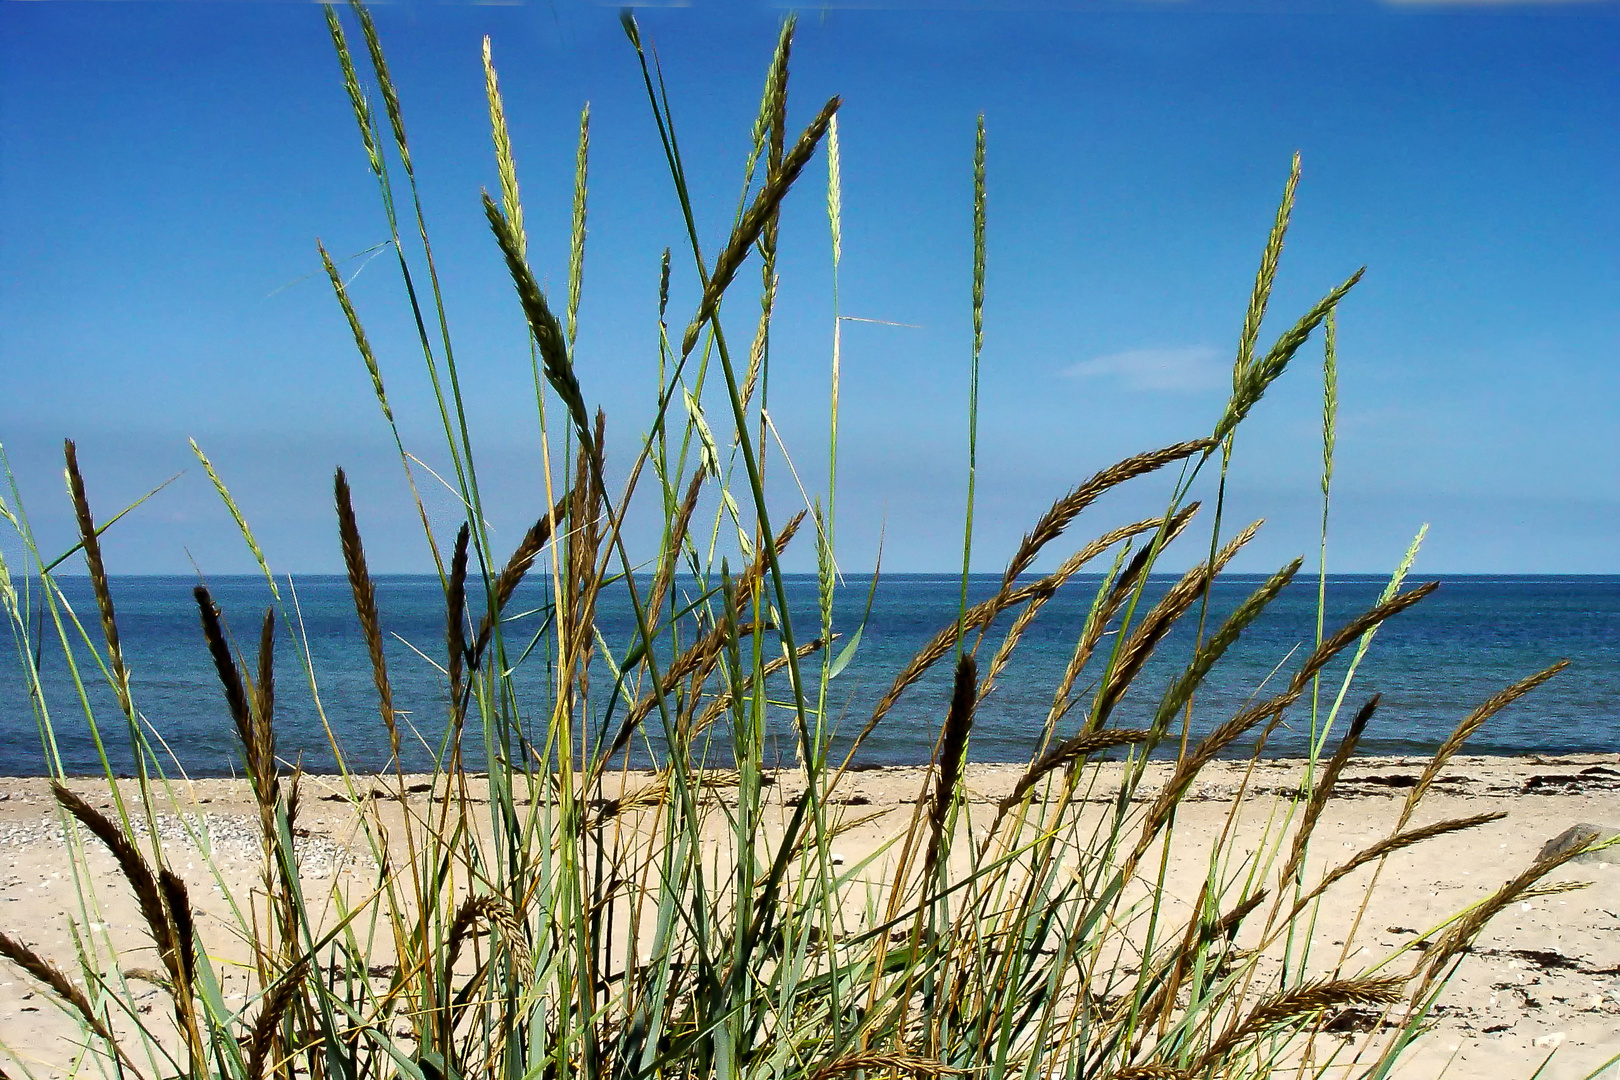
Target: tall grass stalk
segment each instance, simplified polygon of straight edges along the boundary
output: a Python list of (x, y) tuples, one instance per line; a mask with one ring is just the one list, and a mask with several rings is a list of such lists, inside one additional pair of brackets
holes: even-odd
[[(697, 301), (671, 336), (672, 255), (661, 260), (646, 417), (605, 418), (574, 355), (591, 330), (585, 295), (590, 111), (580, 113), (565, 291), (554, 305), (532, 263), (512, 140), (490, 43), (481, 57), (499, 192), (481, 200), (530, 350), (545, 497), (518, 510), (531, 525), (512, 549), (495, 548), (399, 91), (370, 14), (325, 10), (342, 84), (373, 176), (444, 444), (408, 447), (384, 386), (404, 375), (378, 354), (333, 259), (316, 247), (404, 469), (444, 594), (443, 645), (412, 644), (443, 677), (437, 700), (397, 701), (382, 607), (367, 564), (360, 494), (334, 470), (335, 525), (369, 662), (391, 776), (366, 777), (320, 708), (322, 679), (291, 579), (279, 577), (222, 477), (193, 445), (272, 592), (266, 613), (225, 612), (199, 587), (200, 640), (222, 684), (221, 730), (235, 732), (263, 860), (253, 884), (240, 887), (194, 825), (206, 875), (185, 879), (156, 840), (164, 807), (186, 807), (119, 634), (116, 571), (103, 556), (90, 497), (94, 475), (67, 445), (69, 497), (98, 612), (86, 626), (63, 592), (59, 558), (41, 550), (14, 478), (0, 512), (20, 538), (26, 565), (0, 565), (0, 592), (53, 779), (65, 780), (60, 736), (81, 722), (95, 745), (114, 809), (105, 815), (69, 785), (55, 787), (73, 862), (80, 983), (18, 927), (0, 933), (0, 958), (62, 1005), (95, 1067), (108, 1075), (350, 1080), (754, 1077), (1213, 1078), (1333, 1059), (1326, 1023), (1354, 1009), (1390, 1014), (1395, 1035), (1360, 1043), (1360, 1075), (1380, 1078), (1423, 1023), (1463, 951), (1497, 910), (1537, 891), (1558, 860), (1540, 860), (1432, 935), (1430, 953), (1379, 958), (1360, 971), (1310, 955), (1310, 920), (1355, 869), (1484, 822), (1411, 823), (1440, 770), (1484, 723), (1558, 670), (1526, 678), (1469, 713), (1430, 762), (1388, 836), (1317, 874), (1305, 854), (1342, 769), (1375, 716), (1372, 698), (1325, 761), (1326, 740), (1377, 629), (1433, 590), (1404, 587), (1416, 542), (1377, 604), (1335, 628), (1325, 617), (1326, 524), (1334, 445), (1336, 308), (1360, 274), (1329, 291), (1262, 352), (1259, 344), (1299, 178), (1296, 157), (1242, 325), (1230, 399), (1207, 431), (1104, 468), (1055, 499), (1016, 546), (989, 595), (970, 606), (986, 256), (984, 117), (975, 143), (967, 498), (960, 605), (869, 712), (846, 718), (846, 680), (866, 623), (835, 624), (842, 328), (838, 276), (844, 241), (836, 97), (789, 124), (793, 19), (785, 20), (767, 69), (735, 212), (723, 237), (702, 238), (660, 59), (634, 16), (622, 17), (677, 203)], [(1322, 539), (1314, 641), (1243, 709), (1220, 716), (1198, 702), (1200, 686), (1299, 574), (1290, 560), (1215, 624), (1208, 595), (1259, 523), (1225, 537), (1221, 522), (1237, 430), (1322, 323), (1327, 325)], [(827, 154), (833, 326), (825, 488), (805, 483), (770, 417), (771, 336), (780, 280), (782, 216), (800, 210), (795, 188), (817, 153)], [(980, 814), (963, 797), (972, 726), (1055, 596), (1095, 563), (1104, 568), (1046, 717), (1030, 726), (1037, 751), (1006, 797)], [(1188, 908), (1169, 902), (1168, 867), (1185, 852), (1176, 817), (1209, 762), (1239, 752), (1257, 758), (1308, 692), (1314, 723), (1304, 805), (1264, 808), (1260, 838), (1237, 833), (1241, 797), (1199, 862), (1205, 880)], [(865, 757), (867, 740), (948, 656), (955, 678), (911, 812), (879, 818), (883, 839), (845, 861), (833, 842), (863, 824), (834, 793)], [(338, 773), (307, 778), (285, 759), (275, 672), (290, 650), (310, 686)], [(106, 907), (86, 861), (90, 847), (110, 850), (161, 972), (79, 932)], [(301, 804), (314, 785), (342, 804), (361, 862), (347, 877), (319, 880), (306, 872)], [(1219, 454), (1208, 552), (1163, 593), (1148, 590), (1158, 558), (1196, 522), (1204, 467)], [(1093, 522), (1101, 495), (1169, 471), (1165, 511), (1133, 523)], [(812, 543), (817, 611), (790, 606), (781, 555)], [(430, 514), (413, 479), (437, 457), (460, 504), (453, 514)], [(757, 279), (747, 356), (730, 348), (728, 298)], [(52, 711), (41, 656), (59, 651), (79, 719)], [(132, 787), (117, 783), (103, 723), (120, 725), (139, 769)], [(1181, 625), (1197, 627), (1167, 686), (1148, 687), (1149, 660), (1179, 645)], [(1144, 727), (1119, 727), (1119, 704), (1129, 695), (1157, 700)], [(643, 512), (659, 519), (657, 550), (641, 551), (624, 524)], [(432, 750), (427, 776), (406, 774), (405, 744), (417, 736)], [(230, 620), (252, 617), (256, 652), (238, 650)], [(142, 1011), (139, 980), (156, 980), (166, 1009)], [(345, 21), (359, 29), (372, 87), (363, 84)], [(110, 687), (118, 718), (99, 716), (92, 686)], [(1334, 663), (1344, 671), (1329, 707), (1319, 682)], [(628, 635), (611, 630), (609, 603), (634, 616)]]
[(977, 122), (973, 167), (973, 254), (971, 300), (972, 332), (967, 410), (968, 428), (968, 461), (959, 624), (959, 641), (965, 634), (969, 575), (971, 560), (977, 473), (977, 440), (979, 413), (980, 360), (983, 340), (983, 313), (986, 257), (985, 230), (986, 213), (985, 198), (985, 132), (984, 117), (981, 113)]

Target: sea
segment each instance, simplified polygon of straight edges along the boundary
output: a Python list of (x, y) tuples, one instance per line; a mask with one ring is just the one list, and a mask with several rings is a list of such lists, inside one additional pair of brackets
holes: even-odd
[[(1472, 709), (1508, 685), (1565, 658), (1567, 670), (1495, 716), (1472, 738), (1467, 752), (1494, 756), (1620, 751), (1620, 576), (1445, 576), (1434, 595), (1381, 626), (1345, 689), (1351, 650), (1325, 673), (1314, 718), (1308, 694), (1259, 750), (1277, 757), (1304, 753), (1344, 687), (1339, 726), (1374, 692), (1383, 700), (1360, 746), (1365, 754), (1422, 754), (1432, 751)], [(311, 576), (280, 582), (280, 605), (293, 622), (280, 624), (276, 664), (278, 755), (311, 771), (331, 771), (336, 742), (351, 769), (388, 768), (390, 749), (346, 578)], [(234, 729), (203, 637), (193, 596), (194, 577), (124, 577), (111, 584), (136, 707), (168, 769), (194, 776), (234, 775), (242, 770)], [(34, 656), (15, 648), (0, 669), (0, 776), (45, 773), (44, 733), (29, 693), (28, 666), (37, 663), (56, 751), (69, 774), (133, 767), (128, 729), (80, 631), (69, 629), (84, 686), (82, 699), (49, 614), (31, 629), (44, 645)], [(876, 582), (849, 577), (835, 593), (833, 655), (848, 661), (831, 684), (827, 718), (841, 747), (870, 719), (874, 705), (917, 650), (958, 616), (962, 586), (960, 575), (886, 574)], [(1057, 687), (1101, 579), (1080, 575), (1058, 592), (1032, 623), (976, 716), (968, 755), (981, 762), (1028, 762), (1041, 743)], [(382, 576), (375, 580), (406, 770), (426, 769), (444, 752), (447, 710), (444, 664), (444, 598), (434, 576)], [(1281, 594), (1217, 664), (1195, 698), (1190, 719), (1194, 739), (1260, 695), (1280, 690), (1317, 641), (1317, 579), (1303, 576)], [(1115, 713), (1114, 726), (1143, 726), (1192, 653), (1200, 617), (1211, 630), (1264, 579), (1228, 574), (1162, 644)], [(908, 691), (860, 748), (857, 765), (915, 765), (929, 761), (950, 695), (951, 656)], [(550, 602), (542, 584), (525, 584), (509, 606), (504, 635), (519, 715), (532, 731), (543, 730), (552, 657), (543, 638)], [(271, 591), (262, 576), (207, 581), (242, 652), (254, 651)], [(1378, 601), (1385, 578), (1345, 574), (1326, 580), (1326, 632)], [(621, 657), (634, 638), (632, 613), (620, 587), (605, 594), (598, 617), (604, 645)], [(787, 578), (788, 605), (800, 643), (819, 631), (816, 581), (808, 575)], [(612, 700), (613, 669), (598, 656), (592, 674), (593, 723), (616, 727), (624, 702)], [(63, 578), (60, 585), (90, 639), (100, 645), (100, 628), (87, 579)], [(777, 707), (767, 731), (767, 756), (792, 765), (798, 752), (788, 711)], [(632, 765), (647, 766), (663, 751), (652, 721), (632, 751)], [(977, 652), (987, 666), (1010, 625), (1010, 615), (990, 630)], [(1000, 578), (977, 574), (968, 581), (969, 603), (993, 594)], [(1108, 637), (1076, 686), (1089, 688), (1116, 638)], [(469, 762), (487, 761), (481, 736), (469, 733), (464, 751)], [(1153, 577), (1138, 616), (1176, 579)], [(769, 685), (774, 701), (792, 699), (785, 673)], [(730, 735), (721, 724), (707, 753), (723, 757)], [(1082, 707), (1060, 721), (1059, 734), (1079, 723)], [(697, 600), (692, 581), (676, 582), (685, 600)], [(86, 702), (98, 720), (99, 743), (85, 717)], [(1246, 755), (1256, 750), (1252, 738), (1230, 752)], [(294, 641), (307, 645), (307, 670)]]

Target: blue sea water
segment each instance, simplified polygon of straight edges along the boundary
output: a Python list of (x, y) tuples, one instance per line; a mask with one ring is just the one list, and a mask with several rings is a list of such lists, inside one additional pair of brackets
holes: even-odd
[[(1565, 657), (1570, 669), (1494, 718), (1469, 744), (1474, 753), (1509, 754), (1620, 750), (1620, 577), (1457, 577), (1444, 578), (1438, 593), (1383, 625), (1356, 676), (1345, 709), (1380, 691), (1384, 701), (1362, 744), (1364, 753), (1418, 753), (1433, 749), (1469, 710), (1510, 683)], [(137, 706), (187, 773), (225, 775), (239, 768), (232, 725), (200, 631), (190, 578), (116, 578), (113, 593)], [(325, 717), (352, 767), (382, 768), (390, 754), (347, 582), (341, 577), (307, 577), (281, 592), (310, 651)], [(1028, 761), (1035, 745), (1099, 579), (1078, 576), (1044, 608), (978, 715), (969, 755), (979, 761)], [(845, 735), (859, 729), (899, 669), (935, 632), (955, 619), (961, 579), (948, 575), (887, 575), (880, 581), (857, 653), (833, 686), (830, 713)], [(424, 768), (442, 739), (446, 713), (444, 679), (426, 656), (443, 663), (443, 597), (436, 578), (396, 576), (376, 580), (396, 707), (406, 713), (406, 767)], [(1230, 716), (1263, 687), (1278, 690), (1315, 641), (1316, 582), (1313, 577), (1287, 589), (1216, 666), (1194, 704), (1195, 735)], [(949, 657), (904, 697), (863, 747), (859, 760), (868, 764), (915, 764), (928, 760), (950, 691)], [(334, 756), (286, 628), (278, 644), (278, 752), (316, 772), (332, 768)], [(49, 621), (40, 661), (58, 750), (69, 772), (96, 771), (100, 758)], [(0, 672), (0, 775), (32, 775), (45, 771), (41, 737), (17, 655)], [(1114, 716), (1117, 727), (1142, 725), (1191, 653), (1194, 617), (1167, 639)], [(254, 646), (269, 593), (263, 578), (217, 578), (208, 582), (244, 652)], [(1385, 582), (1372, 576), (1336, 576), (1327, 585), (1327, 631), (1375, 602)], [(127, 736), (109, 689), (98, 675), (85, 690), (102, 724), (104, 747), (115, 769), (131, 767)], [(543, 625), (544, 589), (526, 584), (507, 611), (521, 613), (505, 630), (510, 655), (517, 656)], [(520, 711), (544, 716), (548, 653), (542, 645), (526, 656), (515, 676)], [(789, 602), (801, 642), (815, 636), (815, 579), (789, 578)], [(843, 646), (861, 622), (868, 583), (853, 580), (837, 594), (835, 621)], [(1299, 754), (1310, 737), (1310, 709), (1296, 708), (1265, 748), (1269, 754)], [(603, 603), (599, 621), (606, 639), (620, 652), (633, 637), (629, 607), (613, 592)], [(1262, 580), (1229, 575), (1212, 591), (1208, 619), (1212, 628)], [(89, 633), (100, 642), (93, 601), (84, 579), (66, 579), (63, 587)], [(773, 732), (773, 753), (790, 763), (795, 747), (783, 723)], [(998, 579), (987, 574), (970, 580), (970, 600), (990, 595)], [(599, 705), (612, 676), (599, 659), (592, 675)], [(979, 659), (987, 663), (1007, 626), (1005, 619), (987, 638)], [(1150, 602), (1175, 579), (1153, 578), (1145, 602)], [(1336, 692), (1343, 662), (1330, 669), (1326, 693)], [(469, 760), (483, 761), (482, 747), (468, 746)], [(1095, 677), (1095, 660), (1078, 685)]]

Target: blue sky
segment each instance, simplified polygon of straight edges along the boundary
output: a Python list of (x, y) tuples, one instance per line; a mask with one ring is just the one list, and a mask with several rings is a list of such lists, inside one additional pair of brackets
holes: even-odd
[[(1263, 344), (1357, 267), (1369, 270), (1340, 313), (1341, 409), (1330, 570), (1387, 571), (1423, 521), (1432, 525), (1421, 567), (1432, 572), (1620, 572), (1620, 199), (1620, 6), (1606, 3), (1222, 5), (1166, 1), (1008, 10), (803, 9), (790, 88), (795, 128), (831, 93), (843, 94), (843, 313), (912, 326), (845, 325), (839, 539), (846, 567), (870, 567), (881, 529), (887, 570), (948, 570), (959, 565), (964, 486), (973, 122), (983, 111), (989, 138), (989, 241), (975, 565), (993, 571), (1050, 499), (1119, 456), (1209, 431), (1219, 413), (1250, 285), (1293, 151), (1303, 154), (1303, 183)], [(315, 238), (345, 257), (382, 242), (386, 229), (318, 7), (297, 3), (21, 3), (0, 1), (0, 434), (45, 548), (72, 542), (60, 475), (60, 438), (77, 438), (93, 498), (104, 517), (177, 471), (186, 475), (107, 535), (114, 572), (245, 572), (252, 562), (185, 443), (193, 436), (214, 458), (278, 568), (313, 573), (341, 566), (329, 505), (332, 466), (350, 468), (375, 570), (427, 569), (390, 441), (315, 253)], [(591, 210), (577, 367), (588, 398), (608, 410), (611, 451), (627, 452), (649, 415), (659, 252), (676, 247), (673, 323), (683, 325), (697, 294), (649, 110), (614, 8), (559, 2), (513, 6), (398, 4), (375, 9), (405, 108), (497, 531), (514, 539), (539, 509), (532, 391), (519, 312), (480, 213), (478, 190), (495, 185), (480, 67), (481, 36), (490, 34), (511, 121), (536, 272), (555, 289), (565, 280), (575, 127), (582, 103), (592, 104)], [(638, 12), (664, 63), (707, 249), (719, 246), (735, 202), (762, 77), (784, 8), (701, 3)], [(1313, 340), (1239, 436), (1228, 520), (1269, 519), (1239, 568), (1262, 571), (1317, 548), (1320, 346)], [(821, 158), (788, 200), (770, 409), (809, 481), (821, 472), (832, 320)], [(435, 467), (444, 462), (401, 291), (386, 260), (345, 262), (411, 447)], [(1153, 486), (1099, 505), (1087, 533), (1154, 510), (1166, 492)], [(756, 299), (739, 291), (728, 322), (746, 340)]]

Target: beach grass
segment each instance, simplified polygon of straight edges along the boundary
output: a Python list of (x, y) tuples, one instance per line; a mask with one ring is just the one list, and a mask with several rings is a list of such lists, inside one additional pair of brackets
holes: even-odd
[[(1101, 469), (1058, 496), (1019, 543), (989, 598), (969, 604), (992, 159), (984, 116), (975, 133), (970, 290), (963, 585), (958, 613), (899, 674), (870, 715), (835, 723), (837, 678), (860, 659), (861, 625), (835, 621), (841, 224), (836, 96), (790, 126), (791, 17), (770, 59), (729, 235), (700, 238), (663, 73), (637, 20), (623, 16), (681, 213), (699, 299), (689, 318), (668, 312), (673, 257), (663, 259), (648, 416), (608, 420), (573, 362), (588, 237), (589, 111), (581, 112), (565, 289), (554, 301), (531, 264), (516, 164), (491, 43), (482, 56), (499, 187), (482, 205), (528, 335), (546, 491), (516, 549), (498, 548), (487, 526), (475, 449), (401, 103), (372, 17), (361, 6), (325, 15), (390, 237), (463, 515), (444, 519), (415, 494), (423, 467), (399, 430), (362, 317), (325, 249), (318, 251), (393, 440), (445, 595), (441, 700), (395, 701), (357, 500), (341, 467), (333, 475), (334, 516), (393, 772), (379, 781), (350, 769), (334, 735), (335, 778), (375, 872), (362, 889), (312, 886), (299, 871), (306, 780), (277, 753), (276, 649), (292, 648), (319, 710), (321, 674), (298, 632), (298, 615), (223, 479), (195, 448), (271, 587), (268, 611), (225, 613), (198, 587), (199, 647), (210, 651), (255, 803), (264, 870), (255, 889), (229, 898), (229, 940), (213, 942), (158, 835), (158, 803), (175, 798), (178, 768), (146, 723), (120, 647), (115, 592), (74, 444), (65, 445), (70, 495), (98, 612), (90, 622), (70, 608), (13, 487), (5, 514), (22, 539), (27, 566), (0, 567), (3, 597), (53, 775), (64, 778), (56, 733), (82, 723), (96, 740), (112, 802), (101, 810), (60, 783), (55, 789), (79, 866), (97, 845), (110, 851), (156, 953), (152, 969), (82, 934), (74, 958), (48, 954), (16, 926), (0, 934), (0, 956), (76, 1018), (76, 1068), (140, 1080), (186, 1077), (448, 1080), (595, 1077), (945, 1077), (1175, 1080), (1281, 1071), (1382, 1078), (1421, 1032), (1453, 969), (1489, 919), (1512, 902), (1566, 886), (1546, 879), (1580, 847), (1523, 866), (1495, 893), (1397, 952), (1368, 959), (1312, 956), (1320, 899), (1398, 851), (1495, 820), (1490, 814), (1413, 824), (1434, 779), (1482, 723), (1562, 668), (1533, 673), (1468, 714), (1430, 760), (1389, 835), (1311, 874), (1311, 836), (1379, 702), (1354, 679), (1379, 627), (1433, 591), (1406, 583), (1417, 542), (1374, 607), (1336, 627), (1322, 617), (1302, 659), (1200, 737), (1189, 720), (1202, 682), (1305, 564), (1283, 565), (1218, 624), (1206, 606), (1212, 584), (1260, 526), (1223, 523), (1226, 478), (1249, 414), (1326, 324), (1319, 613), (1324, 596), (1337, 395), (1336, 313), (1359, 269), (1261, 347), (1301, 169), (1295, 157), (1243, 319), (1229, 402), (1207, 432)], [(812, 495), (766, 452), (776, 436), (767, 408), (781, 215), (824, 154), (835, 282), (825, 489)], [(1027, 768), (989, 818), (968, 812), (962, 783), (977, 710), (1048, 601), (1087, 568), (1103, 574)], [(1302, 792), (1273, 806), (1257, 847), (1236, 842), (1237, 795), (1190, 909), (1164, 902), (1178, 808), (1217, 756), (1261, 755), (1279, 724), (1309, 709), (1312, 754)], [(833, 841), (856, 822), (838, 793), (889, 711), (944, 662), (955, 670), (931, 760), (909, 817), (868, 859), (846, 866)], [(1142, 729), (1116, 727), (1115, 711), (1174, 628), (1196, 625), (1193, 645)], [(1092, 524), (1088, 511), (1112, 488), (1174, 473), (1164, 512), (1137, 522)], [(426, 802), (401, 761), (404, 711), (440, 716)], [(808, 626), (788, 605), (780, 555), (790, 545), (814, 547), (819, 603)], [(508, 638), (508, 605), (524, 581), (544, 588), (545, 632), (528, 644)], [(82, 714), (54, 715), (34, 656), (59, 648)], [(1151, 604), (1148, 577), (1170, 543), (1205, 544), (1208, 552)], [(660, 516), (658, 549), (635, 551), (624, 522), (640, 506)], [(612, 591), (634, 612), (634, 633), (613, 641), (596, 615)], [(140, 797), (126, 800), (104, 747), (128, 741)], [(767, 732), (790, 731), (796, 797), (787, 800)], [(255, 992), (239, 1002), (219, 991), (227, 964), (249, 971)], [(543, 701), (512, 678), (526, 659), (550, 672)], [(1371, 1038), (1346, 1041), (1333, 1029), (1345, 1015), (1374, 1015)], [(82, 922), (102, 908), (87, 873), (76, 879)], [(110, 684), (118, 715), (93, 709), (88, 684)], [(1213, 506), (1192, 501), (1197, 479), (1218, 469)], [(1153, 754), (1173, 760), (1161, 783), (1145, 784)], [(142, 1010), (139, 986), (161, 989), (163, 1008)], [(257, 638), (231, 637), (228, 616), (258, 626)]]

